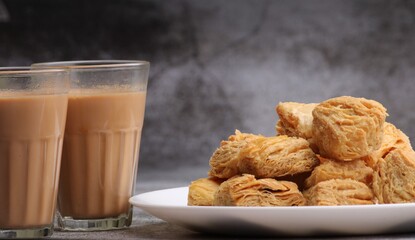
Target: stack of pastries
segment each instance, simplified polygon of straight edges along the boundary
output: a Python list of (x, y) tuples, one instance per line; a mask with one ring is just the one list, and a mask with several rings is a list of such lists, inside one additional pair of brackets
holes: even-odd
[(311, 103), (282, 102), (277, 105), (276, 110), (279, 117), (276, 126), (277, 135), (272, 137), (238, 132), (238, 130), (226, 140), (222, 141), (210, 159), (208, 177), (193, 181), (189, 187), (188, 206), (298, 206), (307, 205), (322, 206), (399, 203), (415, 202), (415, 153), (407, 136), (392, 124), (384, 121), (388, 114), (382, 104), (373, 100), (344, 96), (325, 100), (319, 104)]

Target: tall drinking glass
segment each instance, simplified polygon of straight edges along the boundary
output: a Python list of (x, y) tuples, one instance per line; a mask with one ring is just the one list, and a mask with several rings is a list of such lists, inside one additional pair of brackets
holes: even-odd
[(63, 70), (32, 70), (28, 68), (0, 68), (0, 238), (37, 238), (49, 236), (53, 233), (53, 224), (58, 188), (58, 183), (61, 160), (61, 154), (67, 110), (69, 83), (67, 72)]
[(128, 227), (132, 220), (132, 207), (128, 201), (134, 191), (138, 160), (139, 149), (144, 117), (146, 95), (149, 67), (149, 63), (144, 61), (73, 61), (69, 62), (39, 63), (31, 66), (35, 68), (64, 68), (68, 70), (71, 82), (71, 89), (69, 95), (67, 118), (63, 148), (61, 174), (58, 197), (58, 225), (62, 230), (83, 231), (106, 230)]

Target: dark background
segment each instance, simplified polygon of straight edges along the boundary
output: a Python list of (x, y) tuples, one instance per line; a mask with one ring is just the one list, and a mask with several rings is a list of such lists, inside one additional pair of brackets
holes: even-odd
[(99, 1), (69, 0), (0, 0), (0, 66), (29, 65), (34, 62), (99, 59), (129, 59), (148, 60), (152, 64), (149, 82), (146, 115), (142, 139), (139, 176), (152, 179), (171, 178), (191, 179), (206, 174), (209, 157), (221, 141), (236, 130), (274, 136), (277, 118), (275, 107), (279, 101), (318, 102), (334, 96), (349, 95), (374, 99), (383, 103), (390, 115), (387, 120), (399, 127), (413, 140), (415, 136), (415, 94), (415, 1), (381, 1), (319, 0), (315, 1), (227, 0), (171, 0), (167, 1), (157, 0), (148, 1), (138, 0)]

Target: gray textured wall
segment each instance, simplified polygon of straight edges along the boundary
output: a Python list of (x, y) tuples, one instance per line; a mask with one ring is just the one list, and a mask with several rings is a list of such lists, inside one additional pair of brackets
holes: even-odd
[(89, 59), (144, 59), (152, 62), (140, 164), (142, 171), (179, 168), (185, 166), (207, 168), (209, 158), (221, 139), (225, 138), (236, 129), (267, 135), (275, 134), (274, 126), (277, 120), (274, 107), (280, 101), (318, 102), (334, 96), (347, 95), (370, 98), (380, 101), (387, 107), (389, 114), (388, 120), (404, 130), (414, 142), (415, 130), (412, 126), (415, 122), (415, 67), (415, 1), (306, 1), (278, 1), (262, 0), (256, 1), (184, 0), (156, 1), (124, 0), (120, 1), (40, 0), (22, 1), (0, 0), (0, 66), (25, 65), (38, 61), (47, 61)]

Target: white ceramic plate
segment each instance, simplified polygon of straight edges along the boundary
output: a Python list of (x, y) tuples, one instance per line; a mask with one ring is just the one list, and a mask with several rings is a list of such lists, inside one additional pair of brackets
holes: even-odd
[(367, 205), (341, 206), (313, 206), (291, 207), (213, 207), (187, 206), (188, 187), (182, 187), (150, 192), (133, 196), (130, 200), (131, 204), (159, 218), (171, 223), (177, 224), (192, 230), (217, 234), (240, 235), (245, 236), (249, 235), (254, 236), (265, 235), (269, 236), (292, 235), (302, 236), (323, 235), (358, 235), (406, 232), (415, 231), (415, 203), (401, 204)]

